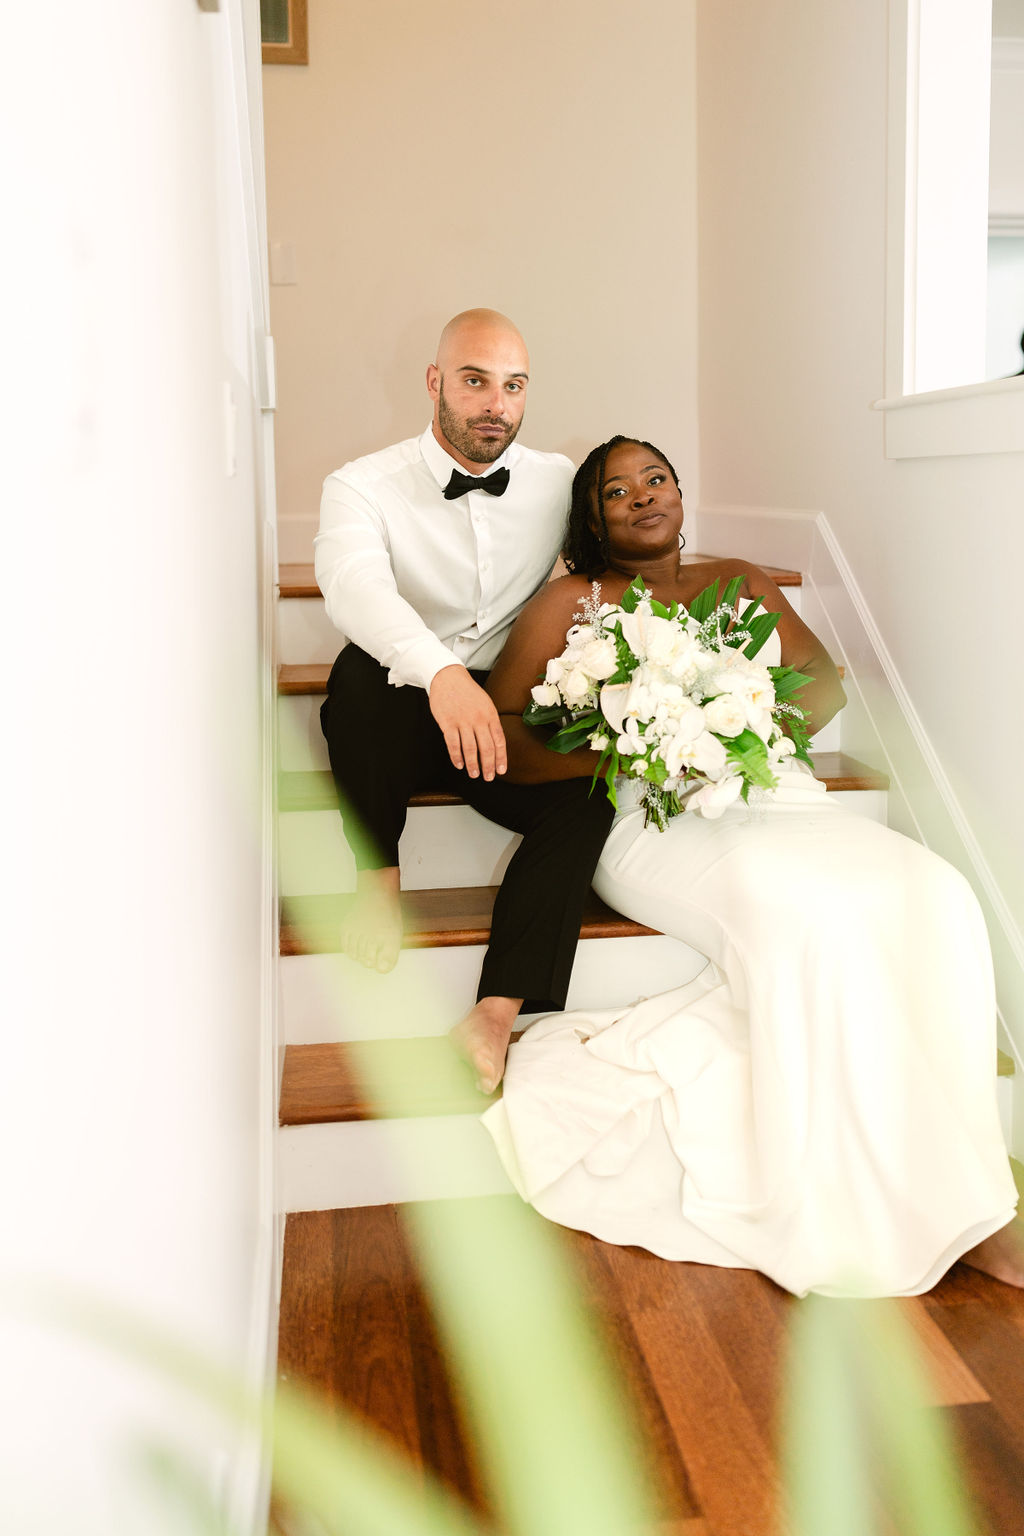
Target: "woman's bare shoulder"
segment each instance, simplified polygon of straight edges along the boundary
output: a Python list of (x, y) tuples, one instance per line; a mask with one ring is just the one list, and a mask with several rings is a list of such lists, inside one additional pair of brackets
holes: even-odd
[(565, 612), (571, 615), (582, 603), (592, 595), (592, 582), (579, 575), (566, 574), (550, 580), (539, 590), (522, 611), (522, 615), (528, 615), (535, 620), (550, 618)]

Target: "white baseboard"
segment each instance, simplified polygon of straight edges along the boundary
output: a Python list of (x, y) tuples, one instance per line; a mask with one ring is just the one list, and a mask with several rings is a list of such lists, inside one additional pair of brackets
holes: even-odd
[[(278, 560), (274, 525), (265, 521), (262, 526), (260, 608), (261, 738), (259, 824), (261, 847), (261, 974), (259, 1033), (259, 1091), (258, 1162), (259, 1220), (253, 1264), (244, 1387), (251, 1394), (272, 1394), (276, 1376), (284, 1217), (279, 1211), (276, 1146), (279, 1094), (279, 895), (277, 878), (276, 833), (277, 817), (275, 604)], [(232, 1470), (228, 1495), (228, 1529), (239, 1536), (257, 1536), (266, 1531), (271, 1477), (269, 1447), (254, 1433), (244, 1439)]]
[(992, 947), (1004, 1047), (1016, 1058), (1019, 1081), (1024, 1060), (1024, 939), (956, 795), (826, 517), (820, 512), (732, 506), (700, 508), (697, 517), (702, 549), (800, 569), (804, 574), (802, 616), (846, 670), (845, 684), (849, 702), (843, 713), (843, 750), (890, 774), (888, 824), (925, 844), (958, 868), (972, 884), (985, 916)]

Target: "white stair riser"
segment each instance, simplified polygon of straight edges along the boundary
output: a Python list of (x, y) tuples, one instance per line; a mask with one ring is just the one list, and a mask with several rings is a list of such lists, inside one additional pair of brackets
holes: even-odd
[[(308, 598), (282, 598), (278, 604), (278, 661), (291, 664), (333, 663), (341, 646), (341, 637), (328, 618), (322, 597)], [(795, 611), (800, 612), (801, 588), (786, 588), (786, 595)]]
[[(484, 951), (482, 946), (455, 946), (444, 948), (403, 951), (394, 972), (383, 977), (340, 955), (283, 956), (280, 964), (281, 1028), (285, 1044), (314, 1044), (374, 1038), (408, 1038), (444, 1033), (474, 1004)], [(704, 969), (706, 958), (687, 945), (668, 936), (635, 936), (580, 941), (567, 998), (567, 1009), (625, 1007), (644, 995), (651, 995), (686, 983)], [(522, 1015), (523, 1028), (536, 1016)]]
[(278, 699), (278, 721), (279, 767), (282, 772), (303, 772), (317, 770), (328, 770), (330, 766), (326, 743), (321, 730), (319, 713), (323, 695), (280, 695)]
[(281, 1127), (278, 1132), (278, 1190), (283, 1213), (445, 1198), (460, 1198), (509, 1192), (512, 1188), (501, 1166), (491, 1138), (474, 1115)]
[[(511, 1187), (497, 1157), (492, 1140), (475, 1115), (328, 1124), (281, 1128), (278, 1132), (278, 1185), (282, 1211), (287, 1213), (446, 1198), (466, 1198), (509, 1191)], [(1012, 1079), (998, 1080), (1000, 1114), (1008, 1145)]]
[[(412, 807), (399, 848), (403, 889), (410, 890), (499, 884), (520, 837), (487, 820), (469, 806)], [(279, 875), (282, 895), (298, 896), (347, 892), (355, 889), (355, 866), (344, 836), (342, 817), (333, 810), (284, 812), (279, 819)], [(853, 812), (884, 823), (886, 798), (884, 791), (833, 791)]]
[[(411, 807), (399, 846), (402, 887), (407, 890), (499, 884), (520, 837), (487, 820), (467, 805)], [(339, 893), (355, 890), (355, 865), (344, 836), (343, 820), (336, 810), (286, 812), (279, 817), (279, 884), (283, 896)]]

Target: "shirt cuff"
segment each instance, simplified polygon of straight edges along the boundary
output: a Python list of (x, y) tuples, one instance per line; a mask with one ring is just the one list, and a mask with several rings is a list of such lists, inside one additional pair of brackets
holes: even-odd
[(388, 683), (396, 687), (406, 685), (419, 686), (428, 692), (435, 676), (444, 668), (452, 665), (465, 666), (444, 643), (430, 633), (415, 641), (405, 649), (399, 662), (388, 671)]

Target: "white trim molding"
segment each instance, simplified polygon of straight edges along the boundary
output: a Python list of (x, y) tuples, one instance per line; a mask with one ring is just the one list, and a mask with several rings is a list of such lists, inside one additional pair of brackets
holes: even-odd
[[(991, 39), (991, 12), (983, 0), (890, 0), (885, 398), (873, 403), (885, 416), (885, 453), (891, 459), (1024, 452), (1024, 395), (1019, 378), (983, 383), (984, 360), (989, 129), (993, 69), (1020, 68), (1024, 39)], [(927, 389), (929, 383), (957, 386)]]
[(876, 401), (872, 407), (885, 413), (885, 457), (893, 459), (1024, 452), (1024, 378), (1019, 376), (913, 395), (900, 395)]
[(789, 566), (803, 571), (802, 615), (844, 668), (848, 703), (842, 717), (842, 750), (888, 773), (890, 780), (889, 825), (925, 844), (960, 869), (972, 885), (985, 915), (992, 947), (1004, 1044), (1018, 1063), (1018, 1080), (1024, 1081), (1024, 934), (1004, 897), (830, 525), (823, 513), (748, 506), (701, 506), (697, 515), (701, 548), (720, 555), (745, 556), (761, 563)]

